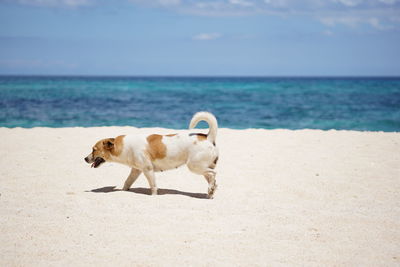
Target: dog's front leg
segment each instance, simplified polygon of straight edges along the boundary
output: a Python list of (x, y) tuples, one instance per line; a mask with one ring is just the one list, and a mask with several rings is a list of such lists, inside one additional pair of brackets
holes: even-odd
[(151, 194), (153, 195), (157, 195), (157, 186), (156, 186), (154, 170), (152, 168), (148, 168), (143, 171), (147, 179), (151, 190)]
[(126, 191), (128, 191), (133, 183), (134, 183), (141, 173), (141, 171), (137, 169), (133, 168), (132, 168), (130, 173), (124, 184), (123, 190)]

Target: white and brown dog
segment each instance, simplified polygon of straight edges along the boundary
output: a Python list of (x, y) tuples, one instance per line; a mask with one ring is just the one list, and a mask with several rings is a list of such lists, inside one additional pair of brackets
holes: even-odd
[(92, 167), (96, 168), (105, 162), (117, 162), (131, 167), (131, 171), (124, 185), (123, 190), (128, 190), (142, 172), (147, 179), (153, 196), (157, 194), (157, 188), (155, 178), (155, 172), (176, 168), (184, 164), (188, 166), (189, 170), (205, 177), (209, 185), (208, 190), (208, 197), (212, 198), (217, 187), (215, 178), (216, 174), (215, 169), (218, 159), (218, 150), (215, 144), (218, 126), (216, 118), (211, 113), (205, 112), (199, 112), (194, 115), (190, 123), (189, 129), (193, 129), (200, 121), (206, 121), (209, 125), (209, 130), (208, 134), (191, 133), (181, 134), (160, 135), (156, 134), (148, 135), (122, 135), (115, 138), (102, 139), (95, 144), (91, 153), (84, 159), (88, 163), (92, 163)]

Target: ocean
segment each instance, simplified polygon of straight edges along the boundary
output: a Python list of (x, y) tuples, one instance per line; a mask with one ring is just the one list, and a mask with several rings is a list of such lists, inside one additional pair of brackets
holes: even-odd
[(114, 126), (159, 127), (182, 129), (187, 128), (192, 115), (198, 111), (209, 111), (216, 115), (220, 127), (239, 129), (252, 128), (275, 129), (279, 128), (290, 129), (324, 129), (375, 131), (400, 131), (400, 78), (340, 78), (254, 77), (112, 77), (0, 76), (0, 127), (69, 127)]

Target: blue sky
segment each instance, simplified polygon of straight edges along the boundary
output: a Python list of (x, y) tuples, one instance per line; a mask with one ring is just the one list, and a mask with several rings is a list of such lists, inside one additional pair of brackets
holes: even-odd
[(211, 75), (298, 76), (400, 76), (400, 0), (205, 0), (118, 0), (0, 0), (0, 74), (81, 75)]

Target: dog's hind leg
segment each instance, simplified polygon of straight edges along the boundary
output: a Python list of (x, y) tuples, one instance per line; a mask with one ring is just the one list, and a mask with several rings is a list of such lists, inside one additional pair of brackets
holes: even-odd
[(216, 179), (215, 180), (216, 173), (214, 170), (210, 169), (209, 169), (203, 174), (209, 185), (208, 190), (208, 198), (211, 199), (212, 199), (215, 192), (217, 188)]
[(192, 160), (187, 163), (189, 170), (196, 174), (203, 175), (208, 183), (208, 199), (212, 199), (217, 187), (216, 182), (216, 178), (215, 180), (216, 173), (214, 169), (215, 168), (215, 164), (209, 167), (206, 166), (209, 166), (203, 163), (205, 162), (194, 161)]
[(130, 173), (124, 184), (123, 189), (124, 191), (128, 191), (132, 185), (137, 179), (141, 173), (141, 171), (137, 169), (133, 168), (132, 168)]
[(144, 170), (143, 172), (147, 179), (151, 190), (151, 194), (153, 195), (157, 195), (157, 188), (155, 178), (154, 170), (152, 169), (146, 169), (148, 170)]

